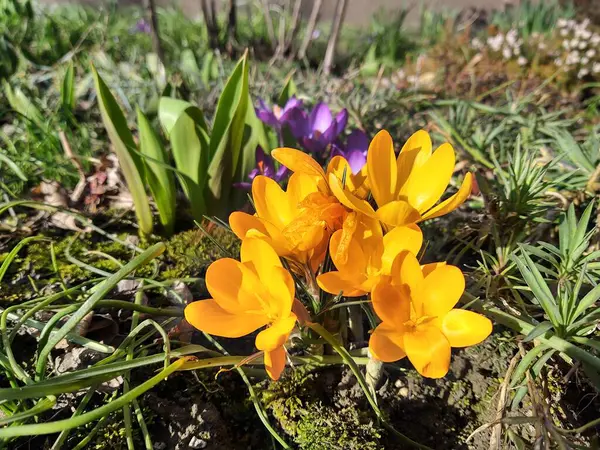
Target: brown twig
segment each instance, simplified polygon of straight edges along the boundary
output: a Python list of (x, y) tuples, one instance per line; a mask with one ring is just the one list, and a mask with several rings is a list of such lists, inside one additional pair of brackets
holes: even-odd
[(292, 46), (298, 32), (300, 24), (300, 15), (302, 0), (295, 0), (291, 21), (291, 27), (285, 42), (282, 54), (285, 55)]
[(302, 59), (306, 58), (306, 53), (316, 26), (318, 19), (323, 0), (314, 0), (313, 6), (309, 20), (303, 40), (297, 55), (298, 59)]
[(323, 62), (323, 72), (326, 76), (330, 74), (333, 65), (337, 43), (339, 36), (342, 24), (343, 23), (347, 7), (347, 0), (338, 0), (332, 23), (332, 26)]
[(502, 421), (506, 404), (507, 396), (506, 396), (512, 373), (521, 354), (516, 353), (511, 360), (503, 381), (500, 387), (498, 400), (496, 409), (495, 424), (493, 427), (490, 439), (489, 450), (501, 450), (501, 439)]
[(84, 191), (87, 181), (85, 172), (81, 163), (78, 159), (73, 152), (69, 142), (64, 131), (59, 131), (59, 138), (64, 152), (67, 157), (72, 163), (75, 167), (77, 171), (79, 176), (79, 180), (76, 186), (70, 196), (70, 202), (77, 203), (80, 199)]
[(143, 2), (146, 13), (147, 20), (150, 26), (150, 30), (152, 39), (152, 44), (154, 53), (156, 53), (160, 61), (164, 64), (164, 54), (160, 40), (160, 35), (159, 31), (158, 18), (156, 13), (155, 2), (154, 0), (144, 0)]

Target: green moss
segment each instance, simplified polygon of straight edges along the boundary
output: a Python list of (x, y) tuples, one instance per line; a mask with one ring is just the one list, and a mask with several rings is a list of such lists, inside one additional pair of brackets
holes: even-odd
[(357, 449), (376, 450), (385, 448), (381, 442), (382, 431), (369, 416), (353, 406), (340, 407), (326, 404), (314, 395), (315, 385), (318, 375), (309, 372), (305, 369), (297, 369), (290, 377), (282, 379), (275, 383), (271, 383), (270, 387), (262, 393), (262, 401), (271, 412), (285, 433), (291, 437), (299, 449), (314, 450), (326, 448), (337, 448), (350, 450)]
[[(239, 252), (239, 240), (234, 234), (222, 228), (215, 228), (211, 230), (211, 238), (207, 237), (203, 231), (198, 229), (189, 230), (178, 234), (172, 237), (167, 243), (167, 266), (160, 274), (161, 279), (179, 278), (187, 276), (197, 276), (213, 261), (222, 257), (228, 256), (226, 253), (236, 256)], [(214, 242), (216, 241), (223, 249), (219, 248)]]

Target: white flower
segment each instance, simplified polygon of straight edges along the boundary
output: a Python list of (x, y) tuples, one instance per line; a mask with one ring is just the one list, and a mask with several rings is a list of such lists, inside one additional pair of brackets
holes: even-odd
[(583, 28), (587, 28), (589, 26), (590, 22), (591, 21), (587, 18), (583, 20), (580, 25)]
[(554, 64), (559, 67), (562, 66), (563, 63), (561, 59), (560, 58), (556, 58), (554, 61)]
[(569, 65), (573, 65), (578, 64), (580, 58), (579, 57), (579, 52), (575, 50), (575, 51), (568, 53), (565, 60), (565, 64)]
[(568, 40), (564, 40), (562, 43), (562, 47), (566, 49), (567, 50), (571, 49), (570, 48), (570, 41)]
[(480, 49), (483, 45), (481, 41), (481, 40), (476, 37), (472, 39), (471, 43), (472, 47), (477, 48), (475, 49)]
[(494, 51), (499, 51), (501, 48), (504, 41), (504, 37), (502, 34), (498, 34), (497, 36), (487, 38), (487, 42), (488, 46)]
[(573, 48), (577, 48), (579, 44), (579, 40), (574, 38), (574, 39), (570, 41), (570, 46)]
[(596, 54), (596, 51), (594, 49), (590, 49), (586, 52), (586, 56), (589, 58), (593, 58)]
[(581, 41), (578, 46), (578, 48), (582, 50), (586, 48), (587, 44), (585, 41)]
[(541, 41), (538, 44), (538, 48), (541, 50), (545, 50), (547, 47), (545, 43)]
[(589, 62), (590, 61), (589, 58), (584, 56), (584, 57), (581, 58), (580, 63), (583, 65), (587, 65)]
[(599, 73), (600, 71), (600, 63), (598, 62), (594, 63), (594, 64), (592, 68), (592, 71), (595, 73)]
[(583, 30), (581, 33), (581, 38), (585, 40), (589, 40), (592, 35), (592, 32), (588, 30)]
[(594, 33), (591, 38), (590, 40), (593, 45), (597, 45), (600, 44), (600, 35), (595, 33)]
[(506, 47), (504, 47), (502, 51), (502, 55), (504, 59), (510, 59), (512, 55), (510, 48)]
[(527, 64), (527, 59), (525, 57), (521, 56), (517, 59), (517, 63), (521, 66), (525, 66), (523, 65)]
[(564, 37), (568, 35), (569, 33), (569, 31), (565, 28), (564, 28), (560, 30), (560, 35)]
[(514, 29), (512, 29), (508, 31), (506, 35), (506, 42), (509, 44), (514, 44), (518, 41), (517, 40), (518, 35), (516, 30)]
[(581, 68), (583, 69), (580, 69), (577, 75), (580, 79), (584, 77), (589, 74), (589, 70), (585, 68)]
[(568, 20), (567, 23), (568, 28), (573, 28), (576, 24), (575, 20), (571, 19), (572, 20)]
[(564, 28), (568, 25), (568, 21), (566, 19), (562, 18), (561, 18), (557, 20), (557, 27), (560, 28)]
[(520, 55), (520, 48), (517, 47), (513, 49), (513, 54), (516, 56)]

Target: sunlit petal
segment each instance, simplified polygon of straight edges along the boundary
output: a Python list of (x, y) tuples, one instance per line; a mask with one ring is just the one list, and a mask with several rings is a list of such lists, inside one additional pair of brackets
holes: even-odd
[(472, 174), (470, 172), (466, 174), (462, 184), (458, 191), (450, 197), (423, 214), (421, 220), (426, 220), (442, 216), (452, 211), (457, 208), (470, 196), (473, 182)]
[(369, 351), (374, 358), (384, 362), (394, 362), (404, 358), (406, 354), (403, 348), (403, 337), (402, 333), (384, 323), (376, 327), (369, 339)]
[(375, 217), (375, 212), (368, 202), (356, 196), (347, 190), (343, 190), (341, 183), (334, 174), (329, 174), (329, 187), (334, 195), (340, 203), (348, 208), (372, 217)]
[(261, 309), (260, 304), (257, 300), (253, 292), (254, 289), (260, 288), (260, 282), (255, 273), (253, 273), (241, 263), (230, 258), (223, 258), (214, 262), (209, 266), (205, 277), (207, 288), (212, 297), (217, 301), (222, 308), (232, 313), (250, 309)]
[(344, 296), (355, 297), (365, 295), (367, 292), (358, 289), (354, 286), (360, 285), (360, 279), (351, 281), (343, 278), (340, 272), (336, 271), (332, 271), (319, 275), (317, 278), (317, 282), (320, 288), (326, 292), (335, 295), (342, 293)]
[(379, 208), (376, 212), (377, 218), (382, 222), (393, 227), (402, 226), (418, 222), (421, 216), (418, 211), (407, 202), (402, 200), (395, 200), (397, 201), (392, 201)]
[(281, 346), (286, 342), (296, 322), (296, 317), (292, 312), (290, 315), (275, 322), (256, 336), (255, 344), (258, 350), (272, 351)]
[(395, 259), (392, 271), (393, 284), (404, 285), (408, 287), (412, 300), (413, 308), (419, 315), (422, 314), (422, 300), (418, 294), (418, 290), (422, 285), (424, 277), (421, 270), (418, 260), (414, 254), (408, 251), (404, 251)]
[(413, 169), (408, 179), (399, 191), (400, 198), (406, 197), (409, 203), (421, 213), (423, 213), (432, 207), (441, 197), (446, 190), (454, 169), (455, 163), (455, 155), (453, 147), (449, 143), (445, 143), (438, 148), (420, 168)]
[(441, 329), (452, 347), (465, 347), (474, 345), (479, 343), (486, 339), (491, 334), (492, 328), (492, 323), (488, 318), (480, 314), (471, 311), (460, 309), (453, 309), (444, 316)]
[(255, 229), (262, 233), (266, 235), (267, 234), (267, 230), (260, 219), (255, 216), (243, 212), (237, 211), (230, 214), (229, 219), (229, 224), (232, 230), (236, 236), (240, 239), (244, 239), (246, 237), (248, 230)]
[(282, 346), (270, 351), (265, 351), (264, 355), (264, 359), (265, 369), (270, 378), (276, 381), (279, 379), (285, 367), (286, 361), (286, 355), (285, 348)]
[(293, 211), (291, 208), (286, 194), (275, 180), (264, 176), (259, 175), (254, 178), (252, 185), (252, 195), (254, 203), (258, 216), (276, 225), (277, 227), (282, 228), (293, 219)]
[(447, 374), (449, 367), (451, 355), (451, 348), (448, 341), (441, 331), (432, 326), (421, 326), (412, 331), (403, 334), (404, 340), (404, 349), (409, 359), (417, 371), (422, 375), (429, 378), (441, 378)]
[(385, 281), (381, 281), (373, 288), (371, 296), (373, 307), (378, 317), (385, 323), (389, 325), (393, 325), (398, 331), (404, 331), (404, 323), (410, 319), (410, 298), (408, 295), (407, 288), (403, 286), (395, 286)]
[(383, 238), (384, 251), (382, 257), (382, 271), (387, 274), (391, 273), (393, 263), (397, 256), (404, 251), (408, 251), (416, 255), (419, 251), (422, 245), (423, 235), (419, 227), (413, 224), (407, 226), (397, 227), (388, 232)]
[(371, 187), (371, 191), (376, 202), (379, 207), (383, 206), (395, 198), (397, 175), (396, 157), (395, 156), (392, 138), (387, 131), (383, 130), (376, 134), (370, 144), (367, 155), (367, 161), (368, 175)]
[(431, 155), (432, 147), (431, 139), (428, 133), (424, 130), (419, 130), (412, 135), (406, 142), (399, 153), (397, 160), (397, 171), (398, 175), (397, 182), (397, 193), (406, 182), (413, 170), (417, 169), (424, 164)]
[(270, 321), (266, 315), (256, 314), (233, 314), (221, 308), (217, 302), (213, 299), (207, 299), (193, 302), (187, 305), (184, 311), (185, 318), (191, 325), (200, 330), (213, 335), (231, 338), (235, 338), (244, 336), (267, 324)]
[(438, 268), (446, 265), (446, 261), (441, 261), (443, 262), (437, 262), (425, 264), (421, 266), (422, 273), (424, 278), (430, 274), (430, 273)]
[(354, 234), (347, 240), (344, 239), (344, 230), (337, 230), (332, 236), (330, 240), (330, 255), (334, 264), (337, 269), (347, 275), (348, 278), (364, 275), (367, 269), (365, 256), (360, 244), (359, 237)]
[(320, 177), (326, 181), (325, 173), (319, 163), (306, 153), (299, 150), (288, 148), (278, 148), (271, 151), (271, 156), (294, 173), (303, 173), (308, 175)]
[(423, 303), (423, 314), (428, 316), (437, 317), (442, 317), (454, 307), (457, 303), (464, 291), (465, 285), (464, 275), (459, 268), (449, 265), (444, 265), (433, 270), (429, 275), (425, 277), (420, 290), (418, 294)]
[(318, 183), (318, 179), (313, 176), (302, 173), (295, 173), (290, 176), (288, 182), (287, 189), (288, 201), (292, 203), (291, 210), (297, 213), (298, 204), (308, 196), (319, 191)]

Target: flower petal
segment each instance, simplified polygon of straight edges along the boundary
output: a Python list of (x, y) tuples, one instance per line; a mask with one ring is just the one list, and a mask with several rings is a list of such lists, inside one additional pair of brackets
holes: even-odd
[(380, 281), (372, 290), (371, 296), (373, 307), (378, 317), (385, 323), (393, 327), (399, 332), (405, 329), (404, 323), (410, 319), (410, 298), (405, 287), (392, 285), (389, 281)]
[(237, 338), (249, 334), (267, 324), (270, 321), (266, 315), (256, 314), (233, 314), (225, 310), (213, 299), (207, 299), (193, 302), (187, 305), (184, 311), (185, 318), (191, 325), (200, 330), (213, 335), (231, 338)]
[(440, 203), (425, 213), (420, 220), (426, 220), (442, 216), (452, 211), (457, 208), (470, 196), (473, 182), (473, 175), (469, 171), (465, 176), (462, 184), (458, 191), (453, 195)]
[(256, 275), (241, 263), (230, 258), (223, 258), (214, 262), (208, 267), (205, 278), (208, 291), (216, 302), (225, 310), (231, 313), (236, 313), (248, 310), (260, 310), (261, 306), (253, 292), (260, 283)]
[(392, 276), (394, 284), (402, 285), (406, 285), (409, 289), (412, 305), (418, 316), (422, 316), (422, 300), (418, 294), (418, 290), (421, 286), (424, 278), (418, 261), (415, 255), (408, 251), (404, 251), (398, 256), (394, 262), (392, 270)]
[(256, 337), (255, 344), (258, 350), (271, 351), (284, 345), (296, 323), (296, 316), (290, 312), (290, 315), (284, 318), (279, 319), (267, 328), (259, 333)]
[(331, 258), (336, 268), (347, 276), (348, 279), (365, 274), (367, 267), (367, 262), (358, 237), (355, 232), (351, 234), (344, 231), (346, 230), (339, 230), (334, 233), (330, 239), (329, 248)]
[(285, 348), (282, 346), (270, 351), (265, 351), (264, 355), (264, 359), (265, 369), (270, 378), (276, 381), (278, 380), (285, 367), (286, 361), (286, 353)]
[(412, 171), (417, 169), (425, 163), (431, 155), (432, 149), (432, 143), (429, 134), (424, 130), (419, 130), (412, 135), (406, 142), (399, 153), (397, 160), (397, 191), (399, 191), (408, 179)]
[(441, 329), (452, 347), (465, 347), (474, 345), (479, 343), (486, 339), (491, 334), (492, 328), (492, 322), (486, 317), (480, 314), (470, 311), (461, 309), (453, 309), (446, 314), (443, 319)]
[(369, 350), (372, 356), (377, 359), (384, 362), (394, 362), (404, 358), (406, 354), (403, 348), (403, 335), (395, 329), (384, 323), (376, 327), (369, 339)]
[(395, 199), (397, 176), (397, 167), (392, 138), (387, 131), (383, 130), (376, 134), (370, 144), (367, 155), (367, 161), (368, 175), (371, 185), (371, 190), (376, 203), (380, 207)]
[(399, 191), (400, 198), (405, 197), (412, 206), (422, 213), (431, 208), (441, 197), (445, 191), (451, 178), (455, 164), (455, 153), (453, 148), (448, 142), (439, 147), (425, 163), (420, 167), (413, 169), (409, 177), (406, 182)]
[(395, 200), (397, 201), (392, 201), (378, 208), (376, 212), (377, 218), (382, 222), (388, 225), (396, 227), (415, 223), (419, 221), (421, 217), (418, 211), (407, 202), (402, 200)]
[(451, 348), (448, 341), (441, 331), (432, 326), (419, 326), (413, 331), (404, 333), (404, 349), (409, 359), (415, 368), (422, 376), (430, 378), (441, 378), (447, 374), (449, 367), (451, 355)]
[(341, 182), (334, 174), (330, 174), (328, 180), (331, 191), (340, 203), (348, 208), (364, 214), (371, 217), (375, 217), (375, 212), (369, 203), (365, 200), (361, 199), (342, 187)]
[(264, 219), (274, 224), (279, 228), (282, 228), (290, 222), (294, 216), (294, 212), (291, 207), (290, 203), (286, 194), (281, 188), (277, 182), (270, 178), (260, 175), (254, 178), (252, 185), (252, 195), (257, 214), (262, 219)]
[(257, 217), (240, 211), (237, 211), (230, 214), (229, 219), (229, 224), (232, 230), (237, 237), (242, 240), (245, 238), (249, 230), (255, 229), (264, 234), (268, 234), (265, 226), (261, 220)]
[(444, 265), (437, 268), (424, 278), (421, 288), (417, 294), (423, 302), (423, 314), (429, 316), (441, 318), (455, 306), (463, 293), (465, 288), (465, 281), (464, 276), (460, 269), (451, 265)]
[(302, 173), (313, 176), (321, 177), (326, 180), (325, 174), (320, 164), (309, 155), (299, 150), (290, 148), (277, 148), (271, 151), (271, 155), (273, 158), (293, 172)]
[(393, 229), (386, 234), (383, 238), (384, 251), (382, 257), (382, 271), (386, 274), (391, 274), (393, 262), (401, 252), (406, 251), (416, 255), (419, 251), (422, 245), (423, 235), (419, 227), (414, 224), (406, 226), (400, 226)]
[[(300, 172), (295, 172), (290, 176), (287, 187), (288, 202), (289, 200), (291, 202), (296, 216), (298, 209), (298, 203), (299, 203), (311, 194), (319, 192), (319, 182), (320, 178)], [(326, 185), (326, 181), (320, 181), (322, 186)]]
[(317, 278), (317, 283), (321, 289), (331, 294), (336, 295), (341, 294), (348, 297), (358, 297), (366, 294), (367, 292), (358, 289), (354, 286), (360, 285), (360, 280), (350, 281), (344, 278), (340, 272), (336, 271), (332, 271), (319, 275)]

